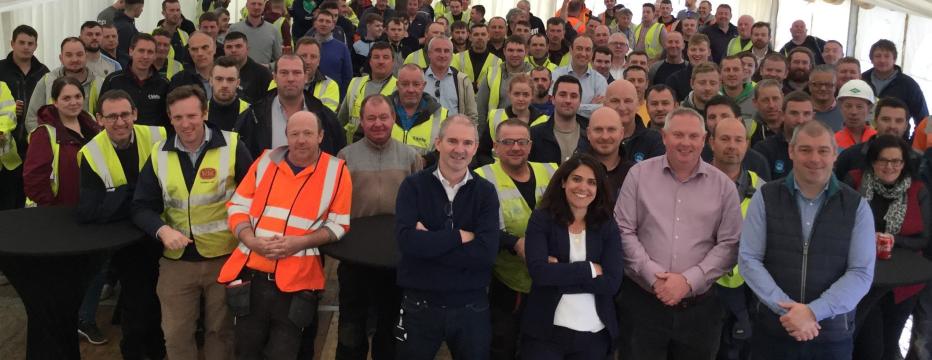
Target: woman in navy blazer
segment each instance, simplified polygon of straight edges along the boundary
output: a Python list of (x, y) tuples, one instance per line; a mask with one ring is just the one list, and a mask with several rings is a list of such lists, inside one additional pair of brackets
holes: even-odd
[(538, 207), (531, 215), (526, 233), (526, 261), (533, 282), (522, 320), (521, 358), (538, 360), (547, 359), (605, 359), (610, 353), (613, 341), (618, 335), (618, 326), (613, 298), (619, 288), (623, 274), (621, 242), (618, 228), (612, 216), (612, 206), (603, 165), (590, 155), (580, 154), (566, 161), (555, 173)]

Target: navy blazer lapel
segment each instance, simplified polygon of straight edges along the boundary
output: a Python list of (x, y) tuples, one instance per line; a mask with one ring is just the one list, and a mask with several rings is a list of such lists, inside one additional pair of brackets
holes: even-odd
[(587, 227), (586, 232), (586, 260), (594, 262), (600, 262), (598, 256), (602, 253), (601, 244), (601, 226), (595, 226), (593, 227)]
[(568, 227), (560, 224), (555, 223), (553, 228), (556, 233), (553, 238), (556, 242), (556, 248), (552, 251), (551, 256), (557, 257), (562, 262), (569, 262), (570, 250), (570, 243)]

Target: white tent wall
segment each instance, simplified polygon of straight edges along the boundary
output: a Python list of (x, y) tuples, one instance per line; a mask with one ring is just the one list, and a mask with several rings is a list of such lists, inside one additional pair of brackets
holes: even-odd
[[(837, 5), (821, 0), (726, 0), (712, 2), (716, 6), (723, 3), (732, 6), (734, 23), (739, 13), (751, 15), (757, 21), (769, 21), (773, 23), (776, 49), (790, 39), (789, 28), (792, 21), (799, 19), (806, 21), (812, 34), (821, 38), (838, 40), (848, 50), (848, 28), (850, 1), (877, 5), (871, 9), (860, 8), (858, 18), (858, 30), (854, 55), (861, 60), (863, 70), (870, 68), (868, 53), (870, 45), (882, 37), (894, 42), (900, 51), (898, 63), (919, 82), (926, 94), (932, 94), (932, 58), (920, 55), (920, 50), (932, 47), (932, 38), (927, 36), (932, 30), (932, 2), (925, 0), (843, 0)], [(76, 36), (82, 21), (95, 19), (98, 12), (110, 4), (112, 0), (23, 0), (3, 3), (11, 11), (0, 11), (0, 57), (9, 52), (9, 39), (14, 28), (20, 24), (28, 24), (36, 28), (40, 34), (36, 56), (51, 68), (59, 66), (58, 56), (59, 42), (67, 36)], [(142, 15), (137, 21), (137, 27), (142, 31), (151, 31), (161, 17), (160, 0), (148, 0)], [(515, 6), (517, 0), (473, 0), (471, 4), (483, 4), (487, 10), (487, 18), (504, 15)], [(532, 13), (546, 21), (562, 4), (562, 0), (539, 1), (531, 0)], [(181, 0), (183, 13), (190, 19), (194, 19), (197, 4), (196, 0)], [(618, 1), (633, 9), (633, 22), (640, 22), (642, 1)], [(231, 23), (239, 20), (238, 10), (244, 6), (246, 0), (232, 0)], [(586, 0), (587, 7), (597, 14), (604, 12), (604, 0)], [(673, 0), (674, 10), (683, 8), (685, 0)]]
[[(36, 57), (51, 69), (60, 66), (58, 58), (60, 43), (66, 37), (78, 35), (82, 23), (88, 20), (96, 20), (99, 12), (114, 2), (110, 0), (53, 0), (36, 5), (24, 7), (10, 11), (0, 13), (0, 56), (5, 57), (10, 50), (9, 40), (15, 27), (21, 24), (27, 24), (37, 29), (39, 36)], [(145, 2), (143, 13), (140, 18), (136, 20), (136, 25), (139, 30), (148, 32), (155, 28), (157, 21), (162, 18), (161, 11), (161, 1), (151, 0)], [(195, 11), (195, 1), (189, 0), (181, 0), (182, 10), (187, 18), (193, 19)]]

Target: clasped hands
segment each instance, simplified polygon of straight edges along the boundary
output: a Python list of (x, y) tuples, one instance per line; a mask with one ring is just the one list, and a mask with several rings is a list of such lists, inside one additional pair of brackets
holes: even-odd
[(809, 341), (815, 339), (818, 335), (821, 327), (816, 319), (814, 314), (808, 305), (790, 301), (777, 303), (780, 307), (787, 310), (787, 313), (780, 317), (781, 324), (791, 337), (798, 341)]

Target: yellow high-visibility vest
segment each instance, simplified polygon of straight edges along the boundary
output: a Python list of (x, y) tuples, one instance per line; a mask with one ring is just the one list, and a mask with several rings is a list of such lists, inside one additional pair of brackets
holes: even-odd
[(395, 139), (414, 148), (422, 155), (429, 153), (434, 150), (434, 141), (438, 135), (442, 121), (446, 119), (448, 111), (446, 108), (441, 107), (434, 112), (428, 120), (414, 126), (405, 132), (396, 122), (393, 126), (391, 136)]
[[(82, 158), (86, 159), (90, 167), (101, 179), (107, 189), (111, 189), (127, 184), (127, 180), (121, 164), (111, 141), (105, 129), (99, 133), (80, 149), (78, 153), (78, 162), (80, 166)], [(156, 126), (133, 125), (133, 128), (139, 161), (137, 171), (140, 171), (145, 164), (154, 145), (166, 139), (166, 131), (164, 127)]]
[[(369, 75), (365, 75), (360, 77), (355, 77), (350, 81), (348, 94), (354, 94), (353, 104), (350, 110), (350, 114), (348, 123), (344, 125), (345, 132), (347, 139), (347, 143), (352, 143), (353, 137), (360, 123), (361, 105), (366, 96), (365, 93), (366, 86), (370, 79)], [(397, 78), (391, 76), (382, 87), (378, 94), (386, 96), (390, 96), (396, 89)]]
[[(195, 178), (192, 189), (188, 189), (182, 171), (177, 151), (163, 150), (162, 144), (154, 145), (151, 152), (152, 166), (163, 192), (164, 208), (162, 217), (169, 226), (192, 239), (199, 254), (208, 258), (212, 258), (230, 254), (237, 244), (227, 226), (226, 202), (231, 198), (237, 185), (234, 176), (238, 136), (231, 132), (221, 131), (227, 145), (206, 150)], [(165, 249), (162, 256), (172, 259), (180, 259), (185, 249), (173, 250)]]
[[(529, 207), (514, 182), (502, 168), (500, 162), (496, 161), (477, 170), (477, 174), (494, 184), (500, 203), (499, 218), (506, 232), (519, 238), (524, 236), (529, 218), (533, 209)], [(524, 293), (529, 293), (531, 286), (531, 279), (524, 260), (506, 250), (501, 250), (495, 260), (493, 274), (507, 286), (513, 290)], [(531, 163), (530, 164), (535, 181), (535, 194), (536, 202), (539, 202), (557, 168), (557, 164), (549, 163)]]

